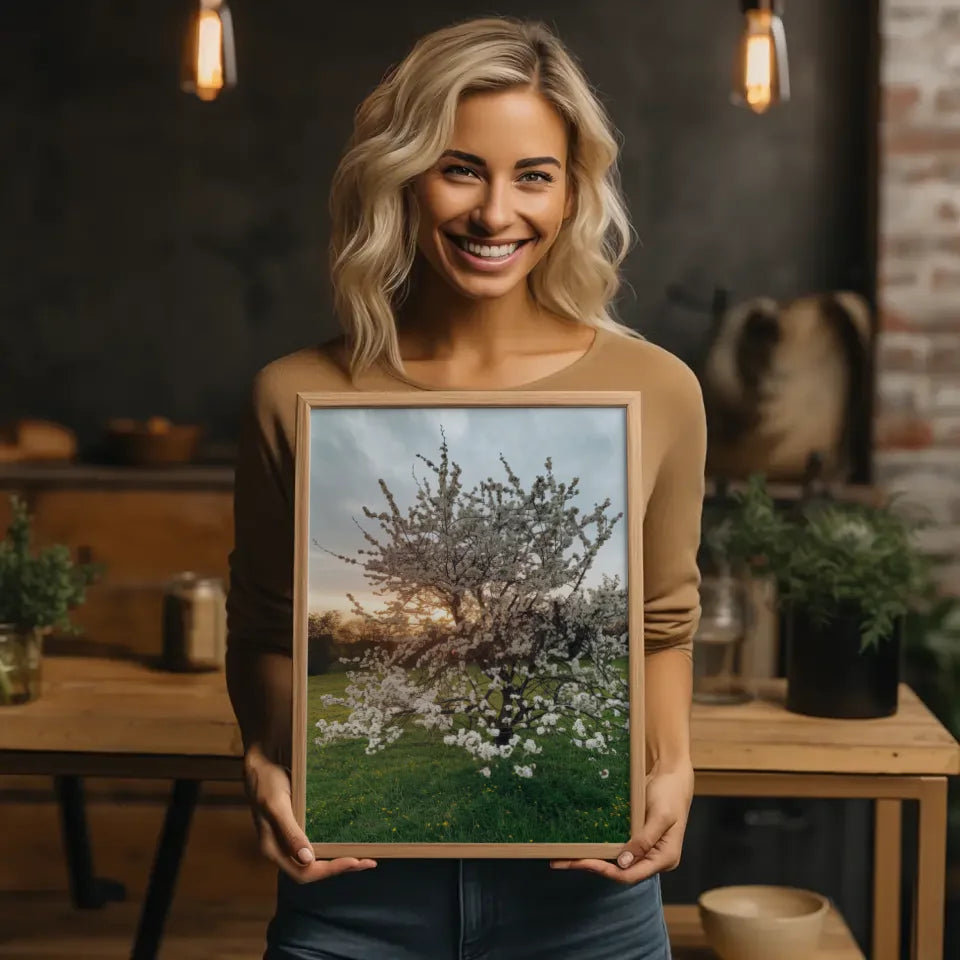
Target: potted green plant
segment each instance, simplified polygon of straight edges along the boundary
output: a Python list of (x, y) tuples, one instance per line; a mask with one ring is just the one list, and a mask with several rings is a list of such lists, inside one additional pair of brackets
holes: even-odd
[(714, 551), (720, 548), (745, 571), (774, 578), (786, 647), (787, 708), (799, 713), (843, 718), (884, 716), (896, 712), (904, 621), (909, 611), (931, 593), (930, 561), (917, 547), (913, 535), (924, 521), (898, 506), (894, 497), (881, 504), (841, 501), (828, 496), (812, 497), (786, 504), (775, 502), (762, 475), (753, 475), (742, 489), (732, 491), (710, 536)]
[(77, 632), (69, 617), (69, 612), (84, 601), (87, 588), (101, 572), (100, 565), (74, 562), (67, 547), (58, 543), (36, 552), (31, 551), (31, 522), (25, 502), (15, 495), (10, 498), (12, 519), (5, 537), (0, 543), (0, 706), (33, 700), (39, 693), (43, 637), (54, 629), (69, 633)]

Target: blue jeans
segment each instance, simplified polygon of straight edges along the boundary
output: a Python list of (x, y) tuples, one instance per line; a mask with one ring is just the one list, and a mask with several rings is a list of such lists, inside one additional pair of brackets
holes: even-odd
[(663, 915), (659, 875), (629, 887), (584, 871), (555, 871), (543, 860), (380, 860), (375, 868), (301, 886), (279, 872), (276, 912), (268, 927), (265, 960), (670, 960), (671, 956)]

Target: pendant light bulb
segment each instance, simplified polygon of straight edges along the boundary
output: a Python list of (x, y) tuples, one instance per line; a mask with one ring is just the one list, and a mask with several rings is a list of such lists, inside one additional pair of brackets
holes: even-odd
[(205, 101), (215, 100), (222, 91), (236, 85), (236, 66), (232, 20), (231, 14), (226, 0), (199, 0), (198, 10), (192, 19), (188, 33), (183, 68), (181, 88)]
[(789, 80), (785, 34), (782, 19), (782, 0), (741, 0), (744, 23), (736, 58), (731, 101), (737, 104), (743, 104), (758, 114), (764, 113), (771, 105), (789, 100)]

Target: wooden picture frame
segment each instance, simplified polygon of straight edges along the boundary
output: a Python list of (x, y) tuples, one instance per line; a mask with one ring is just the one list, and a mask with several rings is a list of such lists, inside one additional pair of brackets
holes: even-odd
[(619, 391), (483, 391), (298, 393), (295, 498), (292, 795), (294, 812), (318, 856), (395, 857), (614, 858), (643, 824), (645, 804), (643, 593), (640, 393)]

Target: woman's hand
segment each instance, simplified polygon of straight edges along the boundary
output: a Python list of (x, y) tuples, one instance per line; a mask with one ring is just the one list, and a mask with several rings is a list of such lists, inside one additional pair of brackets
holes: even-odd
[(644, 824), (639, 834), (629, 842), (614, 863), (603, 860), (588, 859), (551, 861), (551, 866), (557, 869), (586, 869), (625, 884), (634, 884), (659, 872), (675, 869), (680, 863), (682, 844), (694, 789), (694, 772), (692, 763), (685, 761), (671, 766), (654, 765), (646, 779), (646, 807)]
[(316, 860), (310, 842), (297, 823), (292, 808), (290, 779), (286, 769), (268, 759), (261, 749), (251, 746), (244, 758), (245, 787), (263, 854), (298, 883), (307, 883), (348, 872), (376, 867), (376, 860), (345, 857), (329, 860)]

